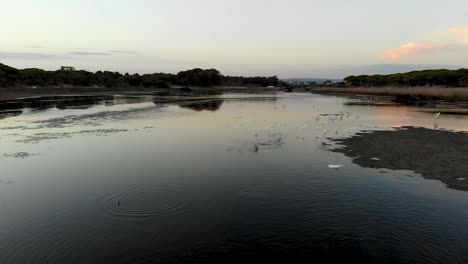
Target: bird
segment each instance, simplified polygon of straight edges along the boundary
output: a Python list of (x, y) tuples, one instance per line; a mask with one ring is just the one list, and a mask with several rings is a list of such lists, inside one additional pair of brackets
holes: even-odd
[(254, 149), (253, 150), (256, 154), (259, 150), (259, 148), (257, 144), (254, 144)]
[(437, 112), (439, 113), (435, 113), (435, 117), (438, 118), (440, 117), (441, 113), (442, 112)]

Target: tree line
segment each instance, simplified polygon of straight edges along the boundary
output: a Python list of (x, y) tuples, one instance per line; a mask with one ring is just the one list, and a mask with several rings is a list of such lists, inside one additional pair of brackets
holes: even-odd
[(200, 69), (198, 68), (180, 72), (176, 74), (167, 73), (137, 74), (122, 74), (118, 72), (104, 71), (91, 72), (82, 70), (70, 71), (56, 70), (58, 71), (48, 71), (36, 68), (18, 69), (0, 63), (0, 87), (12, 87), (24, 85), (33, 86), (58, 86), (62, 85), (83, 86), (92, 86), (115, 87), (124, 86), (137, 87), (168, 88), (172, 85), (193, 86), (208, 87), (224, 85), (241, 86), (278, 86), (279, 80), (276, 76), (268, 77), (223, 76), (217, 69)]
[(406, 73), (402, 73), (383, 75), (369, 75), (349, 76), (344, 79), (346, 86), (365, 87), (376, 87), (391, 86), (406, 87), (429, 86), (468, 87), (468, 69), (451, 70), (441, 69), (431, 70), (414, 71)]

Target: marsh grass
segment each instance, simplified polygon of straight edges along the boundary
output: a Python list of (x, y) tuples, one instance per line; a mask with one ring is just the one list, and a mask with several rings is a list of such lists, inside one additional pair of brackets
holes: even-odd
[(388, 87), (382, 88), (360, 87), (354, 88), (320, 88), (312, 90), (313, 92), (326, 93), (340, 93), (363, 94), (370, 95), (393, 96), (402, 95), (423, 96), (436, 99), (438, 98), (442, 99), (451, 100), (468, 100), (468, 87), (464, 88), (453, 88), (431, 87), (405, 88)]

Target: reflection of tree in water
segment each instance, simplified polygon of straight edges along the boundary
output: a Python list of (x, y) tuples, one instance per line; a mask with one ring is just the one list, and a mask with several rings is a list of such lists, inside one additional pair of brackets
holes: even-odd
[(77, 108), (82, 109), (86, 109), (91, 107), (102, 102), (103, 98), (98, 97), (74, 96), (63, 96), (59, 97), (53, 96), (47, 96), (45, 97), (20, 99), (2, 103), (0, 105), (0, 110), (21, 110), (27, 108), (31, 109), (33, 111), (38, 111), (50, 109), (55, 107), (59, 109)]
[(206, 110), (211, 111), (216, 111), (220, 109), (224, 101), (222, 100), (211, 100), (207, 101), (203, 101), (190, 103), (178, 105), (182, 108), (185, 108), (190, 109), (196, 111), (202, 111)]
[(22, 114), (24, 112), (22, 111), (8, 111), (4, 112), (0, 112), (0, 120), (3, 119), (8, 118), (6, 117), (18, 116)]
[(106, 95), (102, 96), (47, 96), (35, 98), (18, 99), (0, 103), (0, 113), (19, 111), (26, 108), (30, 109), (32, 111), (40, 111), (50, 109), (55, 107), (60, 110), (71, 109), (87, 109), (100, 104), (104, 104), (107, 106), (121, 104), (129, 104), (146, 102), (147, 98), (143, 96), (131, 96), (127, 97), (115, 96), (109, 96)]
[(96, 104), (98, 103), (98, 101), (88, 100), (63, 100), (65, 101), (58, 102), (56, 106), (57, 108), (61, 110), (68, 109), (86, 109), (90, 108)]
[(44, 110), (56, 107), (56, 101), (48, 100), (32, 100), (30, 101), (24, 102), (23, 107), (24, 108), (29, 108), (33, 110), (34, 111)]

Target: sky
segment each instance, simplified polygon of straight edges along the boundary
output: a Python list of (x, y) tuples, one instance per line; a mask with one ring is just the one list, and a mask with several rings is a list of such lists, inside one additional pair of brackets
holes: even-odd
[(282, 78), (305, 77), (342, 78), (351, 74), (387, 73), (429, 68), (468, 68), (468, 0), (236, 0), (14, 0), (0, 0), (0, 62), (19, 68), (33, 67), (54, 70), (65, 64), (90, 71), (105, 70), (135, 73), (176, 72), (196, 67), (205, 68), (215, 68), (227, 75), (276, 75)]

